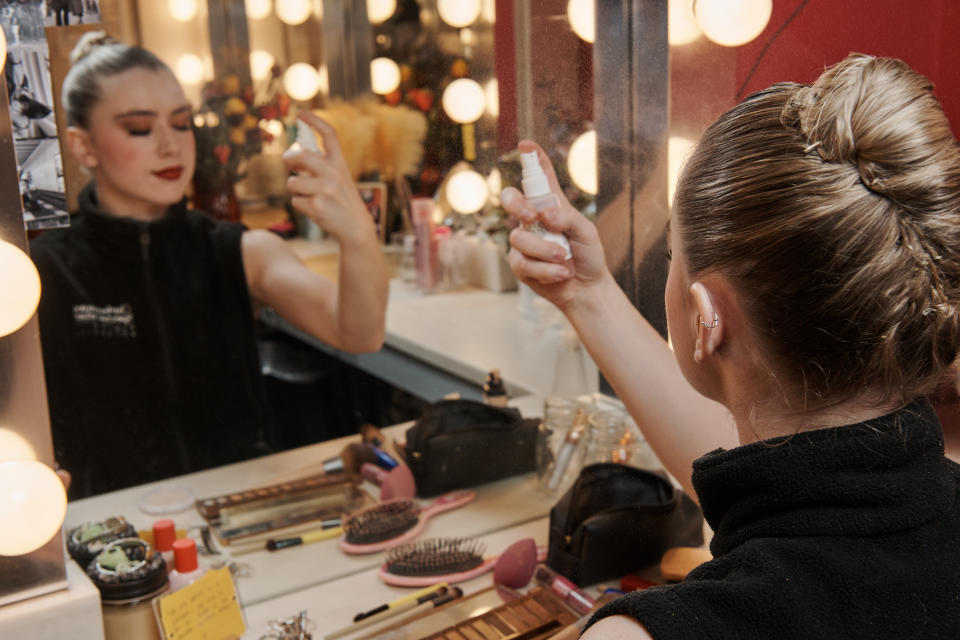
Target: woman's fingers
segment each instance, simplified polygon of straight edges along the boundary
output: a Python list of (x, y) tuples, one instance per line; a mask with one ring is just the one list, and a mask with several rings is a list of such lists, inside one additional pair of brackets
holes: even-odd
[(536, 221), (536, 212), (519, 190), (513, 187), (507, 187), (501, 192), (500, 197), (501, 204), (509, 214), (524, 224), (531, 224)]
[(565, 248), (558, 244), (544, 239), (534, 233), (517, 227), (510, 234), (510, 242), (513, 247), (528, 257), (550, 262), (563, 263), (566, 259), (567, 254)]
[(570, 279), (573, 275), (573, 270), (567, 265), (527, 258), (519, 249), (513, 248), (508, 255), (508, 261), (515, 275), (523, 281), (536, 281), (542, 284), (550, 284), (562, 282)]
[(323, 179), (315, 177), (309, 174), (301, 174), (288, 177), (286, 185), (289, 192), (294, 196), (310, 196), (315, 195), (323, 191), (324, 185), (326, 183)]

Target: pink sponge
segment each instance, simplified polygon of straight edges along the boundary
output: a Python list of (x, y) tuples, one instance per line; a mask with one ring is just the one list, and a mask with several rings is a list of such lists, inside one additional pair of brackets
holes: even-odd
[(494, 584), (501, 584), (513, 588), (520, 588), (526, 586), (532, 577), (538, 561), (538, 548), (533, 538), (525, 538), (510, 545), (500, 556), (497, 560), (494, 569)]

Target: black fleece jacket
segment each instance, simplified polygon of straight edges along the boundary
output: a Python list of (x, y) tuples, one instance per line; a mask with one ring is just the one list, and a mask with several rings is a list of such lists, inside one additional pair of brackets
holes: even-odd
[(70, 498), (78, 498), (245, 459), (268, 451), (261, 434), (269, 433), (270, 416), (258, 361), (253, 313), (242, 262), (241, 245), (242, 225), (216, 222), (204, 214), (187, 210), (184, 202), (170, 208), (164, 219), (147, 223), (100, 213), (93, 183), (81, 192), (78, 211), (70, 228), (45, 232), (31, 243), (31, 253), (41, 275), (42, 294), (39, 312), (41, 339), (56, 459), (74, 475)]
[(920, 400), (899, 411), (865, 423), (814, 431), (710, 453), (695, 462), (693, 480), (706, 518), (716, 533), (710, 547), (715, 559), (693, 570), (682, 583), (628, 594), (602, 608), (589, 622), (620, 613), (637, 618), (655, 639), (890, 638), (960, 638), (960, 504), (957, 499), (960, 467), (944, 458), (941, 428), (930, 405)]

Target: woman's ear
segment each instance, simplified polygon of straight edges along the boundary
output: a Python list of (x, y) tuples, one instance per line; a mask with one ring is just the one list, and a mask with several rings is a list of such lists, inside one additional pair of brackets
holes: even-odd
[(95, 154), (89, 132), (82, 128), (73, 126), (67, 128), (66, 137), (67, 145), (72, 154), (81, 165), (90, 170), (96, 168), (98, 161), (96, 154)]
[(694, 358), (696, 362), (703, 362), (705, 358), (714, 354), (723, 341), (723, 324), (718, 312), (714, 294), (707, 285), (700, 281), (691, 284), (690, 291), (698, 315), (697, 320), (697, 339), (694, 351)]

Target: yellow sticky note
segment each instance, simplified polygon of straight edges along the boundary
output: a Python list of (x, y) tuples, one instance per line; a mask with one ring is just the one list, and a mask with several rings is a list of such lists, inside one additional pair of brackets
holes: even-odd
[(193, 583), (159, 599), (159, 614), (166, 640), (221, 640), (242, 635), (246, 629), (229, 568), (223, 568), (209, 571)]

